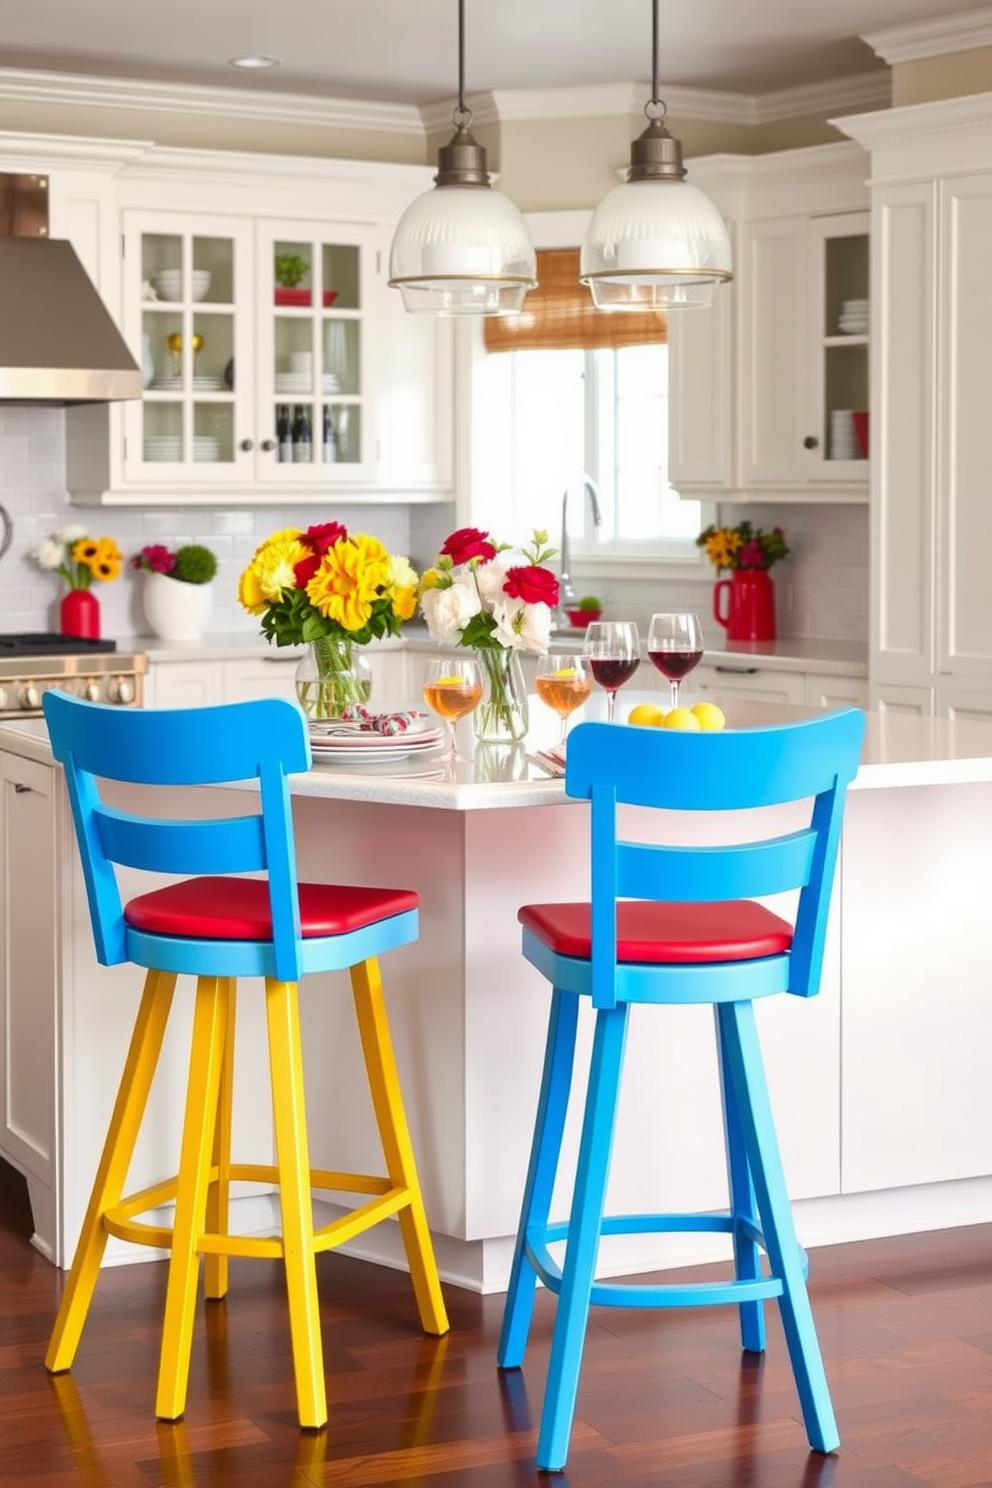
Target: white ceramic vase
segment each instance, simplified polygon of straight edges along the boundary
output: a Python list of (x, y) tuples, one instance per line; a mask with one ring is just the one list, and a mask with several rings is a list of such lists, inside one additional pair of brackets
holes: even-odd
[(144, 576), (143, 605), (146, 620), (151, 633), (159, 639), (169, 641), (190, 641), (202, 638), (213, 609), (213, 584), (190, 584), (155, 572), (146, 572)]

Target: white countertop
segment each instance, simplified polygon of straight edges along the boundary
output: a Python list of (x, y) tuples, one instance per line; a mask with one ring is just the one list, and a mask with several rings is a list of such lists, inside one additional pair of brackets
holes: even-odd
[[(825, 675), (867, 676), (867, 643), (803, 637), (783, 638), (773, 642), (727, 642), (725, 636), (711, 634), (717, 627), (713, 626), (704, 653), (705, 662), (774, 670), (798, 670)], [(118, 637), (119, 650), (144, 653), (154, 663), (206, 660), (235, 660), (247, 657), (265, 657), (280, 665), (298, 661), (305, 648), (271, 646), (260, 633), (211, 634), (196, 642), (167, 642), (148, 636)], [(404, 647), (417, 651), (438, 649), (425, 627), (417, 623), (405, 627), (402, 636), (372, 643), (387, 650)], [(582, 631), (556, 633), (552, 640), (553, 651), (576, 650), (582, 638)]]
[[(566, 799), (560, 779), (549, 778), (528, 760), (524, 747), (488, 746), (473, 759), (450, 766), (439, 753), (386, 764), (333, 765), (317, 762), (308, 773), (292, 776), (293, 795), (463, 811), (467, 810), (562, 804)], [(992, 782), (992, 724), (975, 720), (923, 719), (907, 715), (869, 713), (862, 763), (852, 789), (898, 788)], [(20, 757), (50, 764), (52, 756), (43, 719), (0, 722), (0, 747)], [(822, 710), (782, 704), (735, 701), (726, 706), (729, 727), (756, 727), (808, 717)], [(554, 720), (548, 719), (550, 733), (543, 723), (535, 725), (527, 747), (542, 747), (554, 739)], [(467, 725), (463, 724), (459, 742), (471, 750)], [(638, 701), (638, 693), (631, 692), (628, 703)]]

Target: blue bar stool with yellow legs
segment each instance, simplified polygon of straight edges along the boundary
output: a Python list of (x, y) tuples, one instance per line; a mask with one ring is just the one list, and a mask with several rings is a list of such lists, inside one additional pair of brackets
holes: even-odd
[[(595, 723), (579, 725), (568, 736), (565, 790), (590, 802), (591, 902), (530, 904), (520, 909), (524, 955), (553, 986), (548, 1039), (532, 1149), (498, 1352), (500, 1368), (521, 1367), (539, 1278), (558, 1297), (537, 1451), (538, 1468), (561, 1471), (567, 1460), (590, 1304), (644, 1308), (736, 1303), (745, 1351), (764, 1350), (763, 1300), (777, 1297), (810, 1447), (829, 1453), (840, 1443), (806, 1288), (807, 1262), (794, 1230), (756, 1032), (753, 1001), (777, 993), (816, 995), (847, 785), (857, 772), (865, 715), (852, 708), (781, 726), (699, 734)], [(604, 1215), (618, 1094), (631, 1004), (712, 1004), (722, 1087), (730, 1208), (727, 1214)], [(695, 1230), (729, 1233), (734, 1251), (734, 1278), (701, 1284), (603, 1284), (595, 1278), (600, 1235)], [(712, 844), (712, 825), (697, 847), (665, 843), (663, 817), (652, 835), (624, 841), (621, 805), (702, 814), (756, 812), (798, 802), (799, 826), (782, 834), (780, 815), (761, 839)], [(572, 1081), (579, 1001), (590, 1000), (595, 1025), (570, 1215), (551, 1223), (550, 1210)], [(783, 919), (756, 899), (799, 890), (795, 918)], [(566, 1242), (560, 1266), (549, 1247)]]
[[(318, 1430), (328, 1421), (315, 1256), (397, 1215), (422, 1328), (429, 1334), (446, 1334), (448, 1324), (410, 1139), (383, 998), (378, 956), (417, 939), (419, 898), (409, 890), (297, 882), (288, 774), (310, 768), (305, 720), (289, 701), (274, 699), (189, 710), (124, 710), (49, 692), (43, 701), (55, 758), (63, 765), (82, 863), (98, 962), (109, 966), (127, 962), (146, 968), (144, 988), (105, 1145), (44, 1364), (53, 1374), (71, 1369), (95, 1289), (108, 1234), (170, 1250), (155, 1412), (160, 1419), (177, 1420), (185, 1411), (201, 1256), (207, 1298), (226, 1296), (228, 1256), (278, 1258), (284, 1264), (299, 1425)], [(310, 1170), (297, 984), (306, 974), (348, 969), (386, 1176)], [(135, 1194), (124, 1191), (180, 973), (197, 978), (184, 1119), (176, 1174)], [(242, 977), (264, 978), (276, 1164), (230, 1161), (236, 983)], [(272, 1237), (228, 1233), (229, 1187), (239, 1180), (278, 1186), (282, 1230)], [(258, 787), (237, 798), (245, 812), (212, 820), (197, 816), (194, 787), (256, 781)], [(160, 816), (137, 815), (105, 801), (107, 781), (182, 790), (146, 794)], [(315, 1230), (311, 1188), (356, 1194), (358, 1207)], [(118, 866), (179, 878), (123, 903), (117, 881)], [(172, 1227), (138, 1218), (174, 1200)]]

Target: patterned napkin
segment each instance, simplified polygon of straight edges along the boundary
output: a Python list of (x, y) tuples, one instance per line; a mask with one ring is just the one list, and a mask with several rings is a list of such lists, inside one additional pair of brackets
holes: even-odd
[(363, 704), (351, 704), (345, 708), (340, 719), (311, 722), (311, 731), (315, 734), (377, 733), (387, 737), (405, 733), (426, 715), (416, 711), (400, 711), (388, 713), (374, 713)]

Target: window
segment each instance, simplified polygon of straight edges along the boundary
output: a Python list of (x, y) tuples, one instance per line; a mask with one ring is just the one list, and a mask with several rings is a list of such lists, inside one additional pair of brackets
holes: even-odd
[[(605, 567), (636, 561), (700, 565), (695, 539), (709, 518), (698, 501), (682, 501), (668, 482), (668, 350), (664, 343), (607, 350), (526, 350), (483, 357), (475, 381), (475, 409), (478, 453), (474, 485), (481, 495), (480, 519), (498, 530), (524, 534), (534, 527), (545, 527), (557, 543), (565, 491), (569, 490), (568, 515), (572, 557)], [(590, 504), (581, 497), (583, 476), (591, 477), (598, 490), (603, 525), (594, 527)]]
[[(573, 572), (621, 569), (628, 573), (693, 577), (703, 561), (694, 539), (712, 518), (712, 509), (694, 500), (682, 501), (668, 481), (668, 353), (664, 318), (597, 312), (578, 278), (578, 251), (558, 245), (538, 251), (539, 288), (526, 298), (521, 316), (486, 321), (474, 341), (470, 382), (472, 389), (472, 523), (521, 537), (534, 528), (546, 528), (554, 545), (559, 540), (565, 492)], [(582, 235), (573, 214), (549, 215), (542, 229)], [(585, 476), (595, 481), (603, 521), (598, 528), (581, 489)]]

